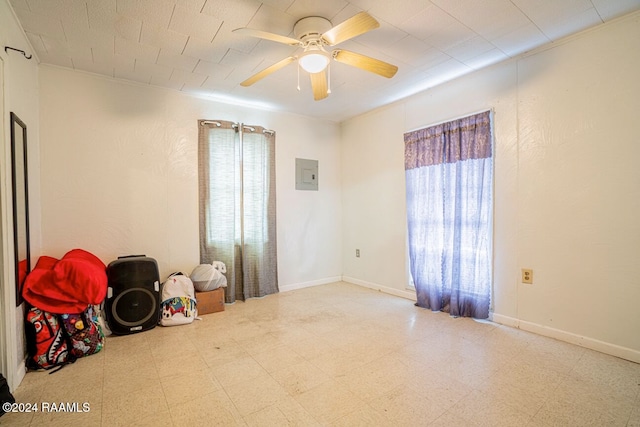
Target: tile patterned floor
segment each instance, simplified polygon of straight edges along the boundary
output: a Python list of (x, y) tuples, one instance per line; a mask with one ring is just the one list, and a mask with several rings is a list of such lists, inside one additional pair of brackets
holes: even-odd
[(0, 418), (0, 425), (17, 426), (37, 425), (174, 426), (527, 426), (640, 426), (640, 365), (555, 340), (490, 323), (483, 323), (417, 308), (409, 301), (342, 282), (274, 295), (226, 306), (226, 311), (207, 315), (190, 325), (167, 328), (160, 327), (135, 335), (108, 338), (104, 350), (52, 374), (29, 372), (14, 394), (18, 402), (89, 402), (89, 413), (57, 413), (9, 414)]

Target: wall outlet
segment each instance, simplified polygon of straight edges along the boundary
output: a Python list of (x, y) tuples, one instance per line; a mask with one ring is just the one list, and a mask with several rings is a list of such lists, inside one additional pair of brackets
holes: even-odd
[(522, 269), (522, 283), (529, 284), (533, 284), (533, 270), (531, 269)]
[(360, 250), (358, 249), (356, 249), (356, 257), (360, 257)]

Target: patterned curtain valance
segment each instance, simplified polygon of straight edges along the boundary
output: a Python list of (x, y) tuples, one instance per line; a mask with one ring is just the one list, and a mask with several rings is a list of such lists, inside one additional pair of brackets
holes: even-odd
[(474, 115), (411, 132), (404, 133), (405, 147), (405, 170), (445, 163), (451, 163), (471, 159), (488, 158), (492, 156), (490, 114), (490, 110)]

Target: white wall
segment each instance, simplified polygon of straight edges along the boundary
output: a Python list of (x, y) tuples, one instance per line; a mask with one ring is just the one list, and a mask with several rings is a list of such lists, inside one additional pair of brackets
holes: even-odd
[[(475, 73), (346, 122), (342, 125), (343, 185), (343, 273), (348, 280), (400, 294), (405, 293), (406, 226), (404, 193), (403, 132), (487, 109), (495, 112), (495, 177), (494, 284), (493, 307), (495, 320), (640, 361), (640, 221), (640, 167), (636, 166), (640, 154), (636, 126), (640, 102), (640, 14), (636, 13), (526, 55)], [(520, 268), (534, 269), (534, 285), (519, 284)], [(354, 249), (361, 248), (361, 258), (355, 258)]]
[[(344, 279), (364, 286), (379, 287), (390, 293), (410, 297), (412, 293), (405, 291), (406, 233), (406, 215), (404, 170), (403, 131), (405, 118), (403, 105), (397, 104), (359, 117), (344, 123), (342, 132), (343, 178), (343, 239), (342, 246)], [(360, 257), (356, 257), (356, 249), (360, 250)]]
[[(124, 82), (50, 66), (41, 66), (40, 74), (42, 203), (42, 237), (44, 254), (59, 257), (72, 248), (80, 247), (94, 253), (107, 264), (119, 255), (144, 254), (158, 260), (162, 280), (173, 271), (190, 272), (199, 263), (198, 230), (197, 155), (198, 119), (228, 120), (263, 126), (276, 131), (276, 156), (279, 281), (281, 289), (334, 280), (341, 275), (341, 224), (339, 126), (333, 123), (287, 114), (238, 107), (196, 98), (174, 91)], [(295, 157), (320, 160), (320, 192), (295, 191)]]
[(0, 122), (0, 140), (2, 147), (0, 154), (0, 184), (1, 254), (2, 274), (0, 278), (0, 330), (0, 339), (0, 351), (3, 355), (0, 368), (9, 381), (10, 386), (14, 391), (24, 375), (23, 305), (15, 308), (15, 276), (13, 230), (11, 165), (10, 112), (14, 112), (27, 126), (28, 173), (31, 245), (31, 253), (32, 265), (40, 253), (40, 215), (39, 202), (40, 196), (39, 145), (38, 76), (37, 57), (27, 60), (22, 54), (13, 51), (5, 52), (4, 47), (9, 46), (33, 54), (33, 50), (18, 23), (7, 1), (1, 0), (0, 5), (0, 59), (3, 70), (3, 79), (0, 83), (3, 87), (3, 97), (0, 102), (4, 104), (0, 109), (2, 116)]

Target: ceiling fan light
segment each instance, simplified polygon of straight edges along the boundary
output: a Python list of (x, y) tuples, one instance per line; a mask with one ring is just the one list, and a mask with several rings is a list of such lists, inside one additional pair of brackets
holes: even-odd
[(309, 51), (302, 54), (299, 59), (299, 65), (306, 71), (310, 73), (317, 73), (322, 71), (326, 68), (330, 61), (329, 57), (327, 53), (319, 50), (312, 50), (314, 51)]

